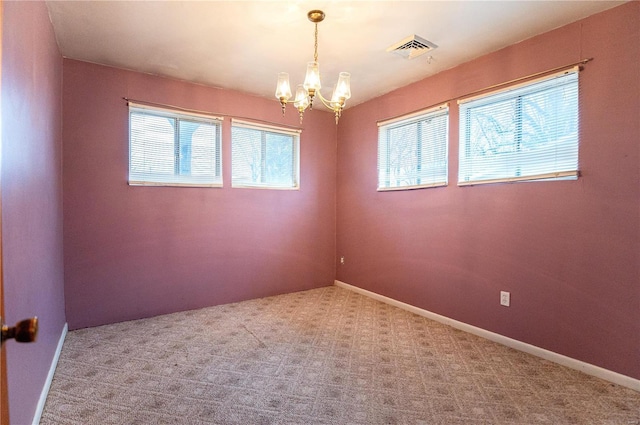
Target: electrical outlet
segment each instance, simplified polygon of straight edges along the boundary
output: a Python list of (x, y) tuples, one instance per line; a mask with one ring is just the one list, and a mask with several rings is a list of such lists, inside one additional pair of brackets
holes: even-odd
[(502, 291), (500, 293), (500, 304), (503, 306), (510, 306), (510, 292)]
[(340, 264), (343, 265), (345, 264), (345, 258), (346, 257), (342, 256), (340, 258)]

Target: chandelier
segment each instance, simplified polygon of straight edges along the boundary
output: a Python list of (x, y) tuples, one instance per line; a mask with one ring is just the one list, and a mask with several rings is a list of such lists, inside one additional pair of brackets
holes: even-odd
[[(347, 99), (351, 98), (350, 83), (350, 74), (347, 72), (339, 72), (339, 78), (330, 100), (323, 97), (320, 91), (321, 87), (318, 59), (318, 23), (323, 21), (325, 17), (324, 11), (319, 10), (311, 10), (307, 15), (308, 19), (315, 24), (315, 29), (314, 60), (308, 63), (304, 83), (297, 86), (296, 93), (293, 103), (299, 112), (300, 118), (300, 122), (302, 122), (304, 112), (307, 108), (312, 109), (314, 97), (318, 97), (324, 105), (335, 113), (335, 119), (337, 124)], [(285, 114), (286, 103), (291, 103), (289, 100), (292, 96), (289, 80), (289, 74), (285, 72), (278, 73), (278, 81), (275, 95), (279, 100), (282, 106), (282, 113)]]

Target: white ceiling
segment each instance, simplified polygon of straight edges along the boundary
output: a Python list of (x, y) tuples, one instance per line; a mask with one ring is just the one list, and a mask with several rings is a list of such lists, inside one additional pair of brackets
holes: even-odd
[[(292, 87), (303, 81), (307, 62), (313, 60), (314, 28), (305, 15), (312, 9), (323, 9), (327, 19), (319, 24), (319, 61), (325, 98), (329, 96), (340, 71), (351, 72), (352, 97), (347, 106), (352, 106), (498, 49), (623, 3), (618, 1), (394, 1), (290, 0), (286, 1), (47, 1), (48, 7), (61, 53), (65, 57), (237, 90), (273, 99), (278, 72), (284, 71), (290, 74)], [(414, 33), (439, 46), (432, 52), (411, 60), (386, 52), (386, 48)]]

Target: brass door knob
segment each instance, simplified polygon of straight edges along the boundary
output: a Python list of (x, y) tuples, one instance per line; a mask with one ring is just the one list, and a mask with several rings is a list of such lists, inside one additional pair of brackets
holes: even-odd
[(37, 317), (30, 318), (20, 321), (13, 327), (9, 327), (5, 325), (2, 325), (1, 330), (1, 343), (3, 343), (7, 340), (12, 338), (19, 342), (26, 343), (35, 341), (37, 336), (38, 328), (38, 321)]

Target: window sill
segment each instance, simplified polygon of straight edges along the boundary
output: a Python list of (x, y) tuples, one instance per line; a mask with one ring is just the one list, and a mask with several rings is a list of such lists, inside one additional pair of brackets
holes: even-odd
[(201, 184), (195, 183), (178, 183), (174, 182), (170, 183), (164, 182), (151, 182), (133, 181), (129, 181), (128, 184), (130, 186), (136, 186), (159, 187), (189, 187), (212, 188), (222, 188), (224, 184), (220, 183)]

